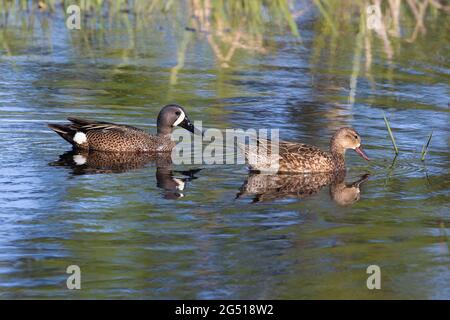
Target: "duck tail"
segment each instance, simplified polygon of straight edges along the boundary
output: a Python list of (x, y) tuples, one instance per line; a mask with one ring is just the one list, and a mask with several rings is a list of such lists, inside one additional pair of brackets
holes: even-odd
[(73, 139), (76, 133), (76, 130), (75, 130), (68, 125), (52, 124), (48, 124), (48, 127), (54, 131), (64, 139), (70, 143), (74, 145), (75, 143)]

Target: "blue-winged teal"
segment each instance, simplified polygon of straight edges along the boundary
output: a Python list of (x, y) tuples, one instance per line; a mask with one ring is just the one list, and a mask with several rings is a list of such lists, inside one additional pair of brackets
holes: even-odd
[(190, 121), (184, 109), (180, 105), (171, 104), (162, 108), (157, 119), (157, 135), (155, 136), (150, 134), (144, 130), (130, 126), (105, 122), (92, 121), (73, 117), (67, 118), (71, 123), (66, 125), (56, 124), (48, 124), (48, 126), (77, 149), (116, 152), (167, 152), (172, 150), (175, 146), (175, 142), (171, 140), (171, 134), (175, 127), (179, 126), (193, 133), (194, 133), (194, 127)]
[(278, 154), (271, 153), (271, 141), (259, 139), (256, 145), (245, 146), (245, 155), (249, 166), (252, 171), (287, 173), (292, 172), (302, 173), (333, 172), (345, 170), (345, 153), (347, 149), (353, 149), (362, 157), (366, 160), (370, 160), (361, 148), (361, 140), (359, 134), (352, 128), (345, 127), (338, 130), (331, 139), (330, 144), (330, 149), (327, 153), (314, 146), (304, 144), (279, 141)]

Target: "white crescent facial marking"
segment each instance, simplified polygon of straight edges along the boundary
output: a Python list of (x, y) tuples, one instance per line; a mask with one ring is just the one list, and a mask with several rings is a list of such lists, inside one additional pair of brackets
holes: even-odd
[(181, 109), (180, 111), (181, 113), (177, 120), (175, 121), (173, 125), (174, 127), (179, 125), (185, 118), (185, 114)]
[(87, 159), (85, 156), (81, 155), (77, 154), (79, 155), (74, 155), (73, 157), (73, 161), (74, 161), (76, 165), (82, 165), (86, 163)]
[(85, 134), (82, 132), (76, 132), (76, 134), (74, 136), (73, 141), (80, 145), (87, 142), (87, 139), (86, 134)]

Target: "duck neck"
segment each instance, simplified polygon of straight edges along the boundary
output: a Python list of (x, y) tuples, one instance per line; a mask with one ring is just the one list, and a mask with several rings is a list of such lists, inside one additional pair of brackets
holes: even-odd
[(166, 138), (170, 138), (172, 132), (172, 128), (170, 127), (166, 127), (158, 126), (157, 129), (157, 136)]
[(332, 141), (330, 149), (330, 153), (332, 154), (336, 168), (339, 170), (345, 170), (345, 152), (346, 150), (341, 146), (336, 143), (335, 144), (333, 140)]

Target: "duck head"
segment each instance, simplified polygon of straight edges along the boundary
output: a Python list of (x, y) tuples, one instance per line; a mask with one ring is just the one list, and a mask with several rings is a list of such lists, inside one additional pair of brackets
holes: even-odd
[(362, 149), (361, 144), (361, 139), (359, 134), (353, 128), (345, 127), (338, 130), (333, 136), (331, 142), (331, 151), (336, 152), (340, 154), (344, 154), (347, 149), (352, 149), (360, 155), (365, 160), (369, 161), (369, 159), (365, 153)]
[(187, 130), (192, 133), (196, 133), (194, 126), (188, 117), (184, 108), (178, 105), (174, 104), (170, 104), (163, 107), (160, 112), (157, 119), (157, 131), (158, 135), (166, 135), (171, 134), (175, 127), (179, 126)]

